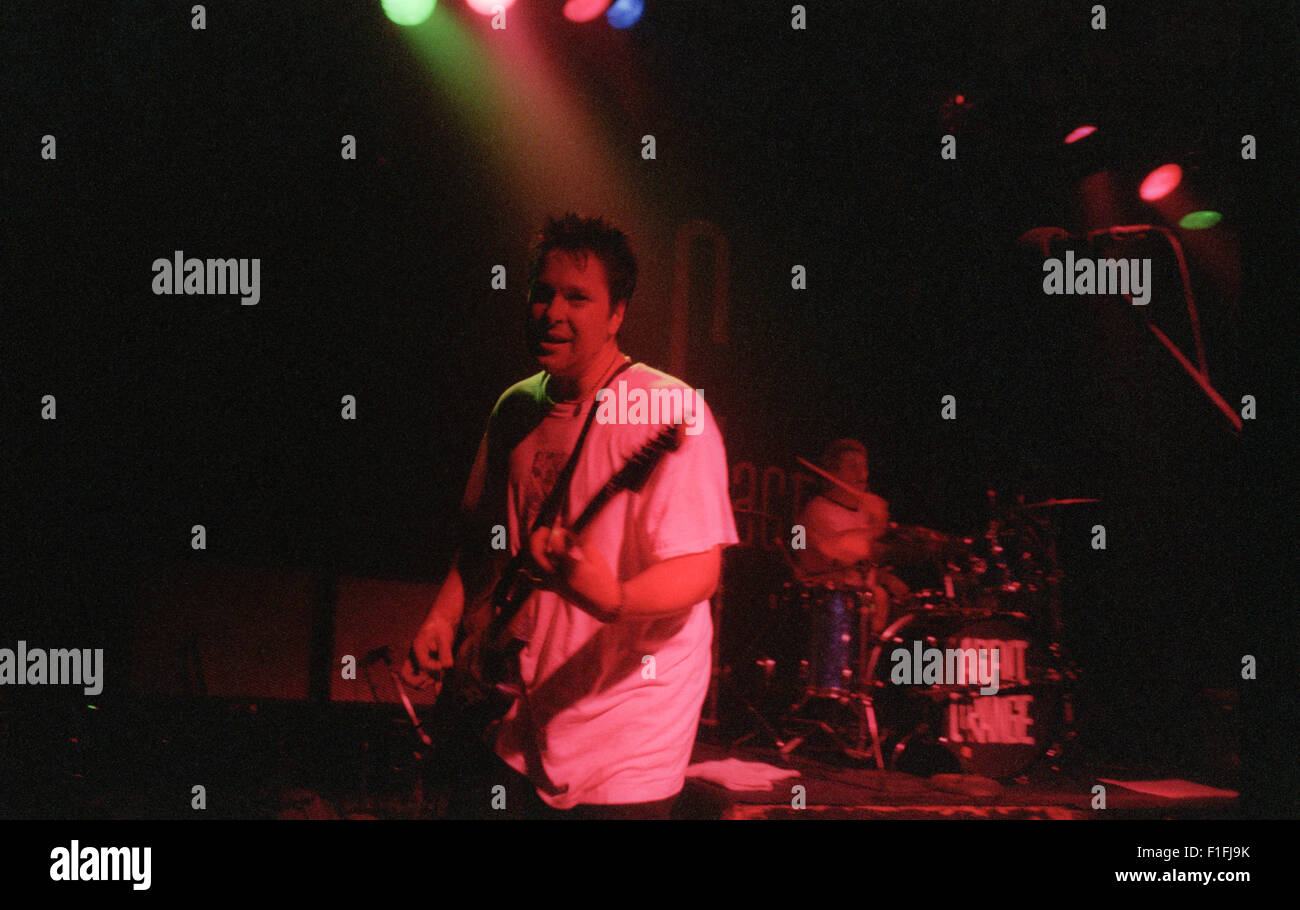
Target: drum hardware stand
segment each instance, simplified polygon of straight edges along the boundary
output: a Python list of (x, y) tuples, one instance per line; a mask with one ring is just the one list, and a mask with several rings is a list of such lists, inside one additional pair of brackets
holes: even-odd
[(920, 737), (923, 741), (932, 737), (929, 723), (921, 722), (905, 735), (901, 737), (894, 747), (891, 752), (890, 769), (897, 769), (900, 758), (912, 744), (913, 739)]
[[(375, 702), (381, 702), (382, 698), (371, 676), (371, 668), (381, 662), (391, 677), (408, 719), (421, 744), (413, 749), (412, 818), (420, 818), (425, 806), (425, 789), (426, 763), (435, 749), (433, 739), (425, 729), (407, 693), (395, 664), (394, 651), (389, 645), (374, 649), (363, 656), (360, 662), (364, 676)], [(368, 740), (363, 746), (362, 790), (366, 808), (373, 809), (373, 800), (369, 792), (368, 778), (372, 760)]]
[[(1048, 651), (1060, 667), (1062, 688), (1061, 703), (1062, 716), (1060, 729), (1043, 757), (1060, 771), (1064, 764), (1062, 757), (1067, 756), (1077, 737), (1074, 715), (1074, 694), (1079, 675), (1078, 667), (1065, 651), (1061, 642), (1064, 630), (1062, 611), (1061, 584), (1065, 576), (1060, 566), (1057, 547), (1058, 525), (1050, 512), (1040, 519), (1032, 515), (1029, 507), (1022, 507), (1022, 514), (1041, 530), (1048, 571), (1044, 575), (1051, 640)], [(1033, 507), (1039, 507), (1051, 504), (1074, 504), (1074, 501), (1048, 500)], [(1091, 500), (1080, 498), (1077, 502), (1083, 503)]]
[[(869, 695), (858, 693), (847, 695), (831, 695), (815, 690), (809, 690), (800, 701), (793, 706), (782, 721), (782, 728), (797, 724), (806, 725), (827, 734), (845, 755), (856, 760), (874, 760), (879, 771), (885, 769), (881, 745), (881, 740), (872, 699)], [(814, 699), (822, 699), (846, 706), (852, 705), (856, 719), (856, 734), (852, 746), (844, 740), (837, 729), (826, 721), (796, 716), (798, 712)], [(807, 741), (807, 734), (799, 734), (783, 744), (778, 741), (778, 748), (782, 756), (788, 756)], [(868, 734), (871, 741), (868, 749)]]
[[(730, 667), (723, 667), (721, 655), (721, 624), (726, 611), (725, 591), (720, 583), (717, 593), (712, 602), (714, 626), (710, 688), (706, 700), (705, 712), (700, 721), (701, 726), (716, 730), (720, 729), (717, 708), (721, 687), (730, 676)], [(779, 750), (784, 750), (787, 745), (785, 741), (763, 714), (737, 686), (733, 685), (731, 690), (744, 707), (746, 713), (757, 721), (757, 727), (728, 744), (728, 750), (734, 749), (761, 734)], [(775, 664), (769, 657), (757, 662), (763, 669), (764, 680), (770, 684)]]
[(721, 672), (720, 648), (723, 590), (720, 580), (717, 590), (710, 600), (711, 616), (715, 632), (712, 637), (710, 682), (706, 698), (704, 715), (699, 719), (702, 727), (717, 728), (719, 721), (717, 713)]
[[(793, 749), (781, 736), (777, 729), (772, 726), (758, 709), (751, 703), (749, 699), (738, 693), (738, 697), (744, 706), (747, 713), (753, 716), (758, 724), (758, 728), (731, 742), (729, 747), (733, 749), (761, 733), (766, 734), (766, 738), (773, 744), (782, 755), (787, 755)], [(769, 659), (759, 663), (764, 667), (765, 675), (770, 678), (774, 662)]]

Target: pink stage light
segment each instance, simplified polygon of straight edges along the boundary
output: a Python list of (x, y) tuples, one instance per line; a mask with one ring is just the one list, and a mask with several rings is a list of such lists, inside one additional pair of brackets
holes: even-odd
[(1182, 168), (1176, 164), (1166, 164), (1155, 169), (1143, 180), (1140, 189), (1140, 197), (1146, 201), (1153, 201), (1158, 200), (1169, 194), (1180, 184), (1182, 176)]
[(611, 0), (568, 0), (563, 8), (563, 13), (565, 17), (572, 21), (581, 23), (591, 21), (603, 14), (610, 5)]
[(1072, 144), (1095, 132), (1097, 128), (1091, 125), (1084, 125), (1076, 128), (1067, 135), (1064, 140), (1064, 144)]
[(494, 13), (496, 7), (508, 8), (514, 4), (515, 0), (466, 0), (467, 5), (475, 12), (484, 15), (489, 15)]

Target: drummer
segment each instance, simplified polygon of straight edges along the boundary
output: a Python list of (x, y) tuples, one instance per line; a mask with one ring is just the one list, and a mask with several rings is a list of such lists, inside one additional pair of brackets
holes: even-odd
[(890, 596), (902, 597), (908, 590), (899, 580), (872, 566), (871, 560), (878, 541), (888, 528), (888, 502), (868, 489), (868, 451), (860, 441), (844, 438), (829, 443), (822, 456), (821, 467), (841, 481), (843, 486), (823, 479), (820, 493), (807, 503), (796, 521), (806, 532), (805, 548), (795, 550), (795, 561), (805, 581), (810, 584), (870, 594), (873, 607), (871, 618), (872, 634), (879, 634), (888, 620)]

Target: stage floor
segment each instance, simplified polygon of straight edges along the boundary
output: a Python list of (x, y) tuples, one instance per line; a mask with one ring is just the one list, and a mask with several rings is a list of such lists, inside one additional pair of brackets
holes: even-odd
[[(698, 742), (692, 764), (732, 758), (797, 770), (800, 776), (775, 781), (772, 790), (734, 791), (708, 781), (692, 779), (682, 798), (684, 816), (738, 819), (812, 818), (829, 819), (1009, 819), (1232, 818), (1237, 814), (1237, 793), (1171, 775), (1136, 774), (1132, 768), (1090, 767), (1066, 763), (1056, 771), (1045, 764), (1014, 780), (1001, 782), (970, 775), (937, 774), (929, 777), (875, 768), (874, 763), (860, 766), (827, 751), (781, 756), (775, 748), (730, 748)], [(1181, 781), (1163, 787), (1180, 795), (1158, 795), (1140, 792), (1112, 783), (1099, 783), (1103, 781)], [(1092, 808), (1097, 799), (1093, 787), (1104, 786), (1105, 809)], [(1197, 792), (1198, 787), (1215, 792)]]
[[(189, 795), (196, 780), (222, 796), (206, 810), (209, 818), (439, 818), (437, 749), (421, 758), (408, 720), (387, 705), (330, 706), (317, 709), (297, 703), (243, 703), (189, 698), (152, 704), (98, 705), (95, 711), (28, 704), (27, 709), (0, 711), (0, 743), (11, 758), (0, 769), (0, 818), (193, 818)], [(786, 755), (758, 736), (736, 745), (737, 732), (702, 727), (691, 765), (730, 759), (797, 771), (799, 775), (774, 779), (770, 789), (736, 790), (691, 775), (673, 814), (682, 819), (921, 819), (962, 818), (1104, 819), (1243, 819), (1234, 773), (1197, 771), (1192, 756), (1152, 763), (1106, 761), (1074, 749), (1051, 761), (1043, 759), (1018, 778), (1000, 781), (949, 772), (956, 766), (937, 761), (929, 768), (898, 762), (905, 770), (877, 770), (874, 763), (848, 759), (831, 743), (811, 738)], [(1117, 782), (1158, 782), (1154, 792), (1140, 792)], [(1104, 786), (1104, 809), (1097, 796)]]

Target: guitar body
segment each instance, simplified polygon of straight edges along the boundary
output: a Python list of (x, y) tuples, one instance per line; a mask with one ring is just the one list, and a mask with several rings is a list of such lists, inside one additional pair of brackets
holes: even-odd
[(456, 662), (463, 665), (478, 682), (485, 686), (495, 686), (515, 681), (518, 666), (513, 662), (524, 643), (511, 634), (509, 627), (541, 579), (527, 555), (521, 554), (512, 558), (498, 575), (489, 595), (466, 610), (458, 638)]
[[(483, 731), (507, 713), (523, 686), (519, 677), (518, 656), (526, 642), (513, 635), (510, 626), (542, 579), (541, 571), (525, 549), (501, 566), (494, 583), (477, 587), (491, 592), (466, 607), (458, 632), (453, 667), (446, 675), (435, 711), (440, 715), (437, 728), (453, 738)], [(679, 447), (682, 436), (681, 427), (668, 427), (651, 440), (603, 487), (573, 524), (572, 533), (579, 534), (618, 490), (640, 490), (660, 458)]]

